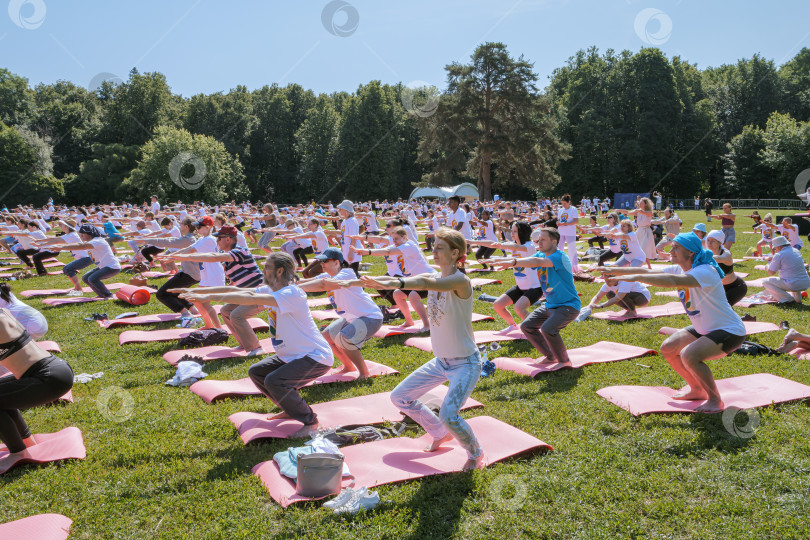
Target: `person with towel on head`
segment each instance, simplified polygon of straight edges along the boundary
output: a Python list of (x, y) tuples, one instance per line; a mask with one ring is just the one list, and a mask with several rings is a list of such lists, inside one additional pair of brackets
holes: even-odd
[(81, 242), (55, 245), (49, 248), (53, 251), (72, 251), (77, 250), (86, 251), (97, 267), (84, 275), (81, 280), (99, 297), (105, 299), (111, 299), (113, 295), (102, 281), (111, 278), (121, 272), (121, 264), (113, 253), (110, 247), (98, 229), (86, 222), (79, 228), (78, 233)]
[(692, 325), (678, 331), (666, 338), (661, 347), (661, 353), (675, 371), (686, 381), (687, 385), (674, 395), (672, 399), (705, 401), (694, 410), (707, 413), (723, 411), (724, 405), (712, 373), (705, 361), (721, 358), (735, 351), (745, 341), (746, 329), (741, 319), (728, 303), (722, 281), (724, 274), (714, 259), (711, 251), (704, 249), (700, 238), (692, 232), (676, 236), (670, 252), (673, 265), (653, 270), (638, 268), (600, 268), (607, 284), (614, 285), (623, 282), (638, 282), (653, 286), (677, 288), (680, 299)]

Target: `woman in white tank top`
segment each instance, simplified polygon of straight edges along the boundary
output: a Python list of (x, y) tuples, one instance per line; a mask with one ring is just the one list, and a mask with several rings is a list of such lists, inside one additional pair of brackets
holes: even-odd
[[(440, 274), (414, 276), (410, 277), (364, 276), (357, 280), (341, 282), (343, 286), (358, 285), (379, 289), (429, 290), (427, 311), (430, 323), (431, 343), (435, 357), (412, 373), (396, 387), (391, 396), (392, 402), (403, 412), (419, 423), (435, 439), (424, 450), (431, 453), (454, 438), (466, 450), (468, 458), (462, 470), (481, 468), (484, 463), (483, 451), (469, 425), (459, 414), (459, 410), (470, 395), (480, 377), (481, 359), (474, 341), (472, 326), (472, 311), (473, 293), (469, 278), (458, 268), (466, 256), (466, 243), (460, 232), (442, 227), (435, 234), (434, 259), (441, 269)], [(449, 387), (438, 417), (418, 399), (423, 393), (449, 380)]]

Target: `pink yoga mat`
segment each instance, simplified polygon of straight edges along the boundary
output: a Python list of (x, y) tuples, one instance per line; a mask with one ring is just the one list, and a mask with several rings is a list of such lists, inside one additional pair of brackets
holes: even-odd
[(145, 277), (151, 279), (156, 279), (170, 276), (175, 275), (170, 272), (148, 271), (140, 273)]
[[(460, 472), (467, 458), (466, 453), (458, 444), (455, 439), (442, 446), (438, 451), (430, 453), (423, 452), (423, 448), (433, 439), (427, 434), (419, 438), (400, 437), (349, 446), (341, 449), (345, 457), (345, 463), (355, 477), (355, 485), (371, 488), (385, 484), (416, 479), (428, 476)], [(468, 421), (484, 451), (484, 464), (488, 466), (513, 456), (544, 450), (553, 450), (548, 444), (510, 425), (488, 416), (478, 416)], [(283, 507), (302, 501), (313, 500), (296, 494), (294, 481), (281, 475), (274, 461), (270, 460), (253, 467), (253, 473), (260, 478), (272, 497)]]
[[(170, 365), (177, 365), (183, 357), (187, 355), (201, 358), (203, 362), (231, 358), (247, 357), (248, 351), (234, 351), (232, 347), (226, 346), (207, 346), (198, 348), (173, 350), (164, 353), (163, 357)], [(274, 351), (271, 338), (266, 338), (258, 342), (266, 353), (260, 357), (256, 357), (255, 361), (262, 357), (272, 355)]]
[(739, 301), (735, 306), (743, 308), (746, 308), (758, 305), (769, 304), (775, 304), (779, 302), (776, 299), (770, 296), (763, 293), (751, 295), (744, 298)]
[(499, 369), (511, 371), (523, 375), (534, 377), (541, 373), (545, 373), (567, 368), (580, 368), (590, 364), (611, 362), (630, 359), (650, 354), (656, 354), (655, 350), (607, 341), (601, 341), (589, 346), (568, 350), (571, 365), (566, 365), (557, 363), (537, 364), (538, 358), (514, 358), (500, 357), (492, 360)]
[[(726, 408), (733, 407), (744, 409), (767, 406), (773, 404), (810, 398), (810, 386), (767, 373), (749, 375), (717, 380), (717, 387)], [(636, 416), (653, 413), (673, 413), (694, 412), (694, 409), (703, 404), (702, 400), (688, 401), (672, 399), (672, 395), (678, 390), (661, 386), (654, 387), (644, 386), (611, 386), (596, 391), (599, 395)]]
[[(83, 459), (87, 456), (81, 432), (77, 427), (69, 427), (55, 433), (34, 434), (34, 438), (37, 440), (37, 444), (29, 448), (30, 456), (16, 459), (10, 464), (0, 468), (0, 475), (6, 472), (12, 467), (26, 463), (46, 463), (68, 459)], [(0, 459), (8, 456), (8, 451), (5, 445), (0, 445)]]
[[(228, 381), (206, 380), (199, 381), (190, 386), (190, 390), (201, 397), (205, 401), (209, 403), (221, 399), (262, 394), (249, 378)], [(357, 380), (358, 373), (339, 374), (341, 368), (334, 368), (322, 376), (305, 386), (346, 382)], [(365, 360), (370, 376), (374, 377), (399, 373), (390, 367), (372, 361)]]
[(762, 288), (764, 287), (763, 282), (764, 280), (769, 278), (758, 278), (760, 279), (750, 280), (751, 281), (747, 280), (745, 282), (748, 287), (753, 287)]
[[(179, 313), (163, 313), (159, 314), (154, 314), (108, 320), (96, 321), (102, 328), (108, 328), (120, 326), (133, 325), (156, 324), (166, 322), (177, 321), (181, 318)], [(223, 305), (214, 305), (213, 308), (218, 314)]]
[(471, 286), (476, 287), (492, 284), (500, 284), (503, 282), (497, 279), (487, 278), (470, 278)]
[[(187, 328), (173, 328), (169, 329), (148, 330), (146, 331), (140, 330), (129, 330), (122, 332), (119, 336), (119, 344), (158, 342), (177, 340), (187, 336), (196, 330), (201, 329)], [(249, 318), (248, 322), (254, 331), (267, 331), (269, 328), (268, 323), (258, 318)], [(225, 327), (224, 330), (230, 331)]]
[(53, 307), (57, 307), (61, 306), (66, 305), (91, 302), (103, 301), (106, 299), (99, 297), (68, 297), (64, 298), (50, 298), (42, 300), (43, 304)]
[[(743, 323), (746, 330), (746, 335), (761, 333), (772, 331), (779, 330), (779, 326), (773, 323), (768, 322), (744, 321)], [(658, 334), (671, 335), (678, 331), (678, 328), (668, 327), (665, 326), (659, 329)]]
[[(0, 277), (13, 277), (13, 273), (11, 272), (0, 272)], [(52, 276), (57, 275), (62, 275), (62, 273), (60, 272), (48, 272), (47, 274)]]
[[(403, 420), (403, 414), (391, 403), (391, 391), (339, 400), (312, 405), (313, 411), (317, 414), (319, 423), (324, 426), (336, 426), (352, 424), (381, 424), (387, 421), (395, 422)], [(302, 423), (291, 419), (268, 419), (272, 415), (247, 412), (238, 412), (228, 417), (237, 429), (244, 443), (248, 444), (256, 440), (276, 438), (285, 439), (302, 427)], [(441, 384), (420, 398), (422, 402), (434, 402), (437, 406), (441, 404), (449, 388)], [(480, 403), (468, 398), (461, 410), (484, 406)]]
[(636, 309), (638, 316), (629, 318), (616, 311), (599, 311), (595, 312), (590, 316), (594, 318), (615, 321), (621, 321), (632, 320), (633, 318), (644, 319), (661, 317), (685, 314), (685, 310), (680, 302), (671, 302), (666, 304), (653, 306), (646, 306)]
[[(493, 331), (488, 330), (480, 331), (474, 331), (474, 340), (477, 345), (487, 343), (508, 341), (525, 338), (521, 330), (518, 328), (509, 332)], [(407, 346), (411, 346), (427, 352), (432, 352), (432, 347), (429, 335), (422, 337), (415, 337), (407, 339), (404, 343)]]
[(59, 514), (40, 514), (0, 525), (0, 538), (9, 540), (13, 539), (20, 540), (67, 540), (73, 520)]
[(806, 360), (810, 359), (810, 349), (805, 348), (801, 347), (798, 347), (787, 353), (793, 356), (800, 360)]
[[(73, 288), (66, 288), (64, 289), (44, 289), (26, 290), (21, 292), (19, 296), (26, 297), (49, 296), (63, 295), (69, 293)], [(117, 290), (127, 284), (123, 283), (110, 283), (106, 285), (109, 290)], [(85, 293), (93, 293), (92, 289), (88, 287), (83, 287), (82, 290)]]

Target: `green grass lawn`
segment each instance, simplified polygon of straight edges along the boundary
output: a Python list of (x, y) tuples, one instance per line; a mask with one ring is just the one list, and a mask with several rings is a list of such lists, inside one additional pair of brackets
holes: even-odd
[[(174, 343), (118, 346), (117, 335), (125, 329), (107, 330), (82, 319), (93, 312), (106, 311), (111, 317), (134, 308), (118, 302), (49, 308), (35, 298), (27, 301), (45, 314), (52, 328), (46, 339), (56, 340), (76, 373), (104, 372), (103, 378), (73, 387), (74, 404), (38, 408), (23, 413), (34, 433), (55, 431), (73, 425), (83, 430), (88, 459), (50, 466), (17, 468), (0, 477), (3, 522), (45, 512), (61, 513), (74, 520), (71, 538), (464, 538), (809, 538), (810, 409), (802, 402), (757, 409), (759, 425), (753, 438), (737, 438), (725, 429), (720, 415), (656, 415), (636, 418), (595, 394), (602, 387), (621, 384), (681, 386), (682, 382), (660, 356), (546, 374), (534, 379), (503, 371), (480, 381), (472, 397), (486, 405), (464, 416), (489, 415), (516, 426), (552, 445), (555, 451), (500, 463), (483, 470), (378, 487), (382, 503), (372, 512), (341, 518), (316, 503), (280, 508), (250, 469), (291, 444), (285, 441), (244, 446), (227, 417), (237, 411), (273, 412), (271, 401), (258, 397), (207, 404), (186, 389), (163, 385), (175, 372), (161, 357)], [(307, 401), (314, 403), (391, 390), (407, 374), (429, 359), (431, 354), (403, 345), (404, 336), (370, 341), (363, 350), (366, 358), (394, 367), (403, 374), (350, 384), (335, 384), (303, 389)], [(619, 324), (595, 320), (569, 326), (562, 334), (569, 348), (610, 340), (658, 349), (664, 338), (656, 332), (660, 326), (687, 326), (686, 315)], [(717, 379), (764, 371), (810, 385), (808, 365), (789, 356), (757, 357), (733, 355), (710, 364)], [(737, 312), (755, 314), (760, 321), (787, 321), (801, 331), (808, 329), (808, 306), (797, 307), (758, 306)], [(130, 416), (122, 421), (96, 404), (101, 391), (120, 386), (135, 401)], [(211, 363), (205, 369), (211, 379), (244, 378), (251, 361), (239, 359)], [(740, 217), (734, 255), (740, 258), (758, 237), (741, 232), (750, 229), (750, 220)], [(13, 283), (15, 290), (66, 286), (67, 278), (55, 276)], [(527, 342), (507, 342), (494, 356), (537, 356)], [(756, 335), (755, 340), (776, 348), (785, 333), (780, 331)], [(498, 294), (514, 284), (510, 273), (502, 272), (503, 285), (484, 286), (483, 293)], [(687, 231), (704, 214), (690, 211), (680, 213)], [(156, 300), (135, 309), (143, 314), (167, 311)], [(598, 284), (577, 284), (585, 303), (598, 289)], [(752, 279), (765, 276), (749, 262), (736, 266)], [(496, 316), (491, 304), (475, 301), (474, 311)], [(506, 325), (501, 321), (475, 324), (475, 329), (499, 329)], [(383, 261), (375, 258), (374, 273), (385, 271)], [(674, 299), (654, 296), (652, 303), (665, 303)], [(120, 398), (109, 403), (116, 413)]]

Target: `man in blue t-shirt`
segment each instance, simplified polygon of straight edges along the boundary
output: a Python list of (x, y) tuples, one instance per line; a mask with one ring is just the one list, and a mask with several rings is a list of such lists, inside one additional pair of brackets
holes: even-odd
[(573, 280), (572, 264), (566, 253), (558, 250), (560, 235), (556, 228), (545, 228), (540, 230), (537, 242), (539, 251), (529, 258), (507, 260), (505, 264), (506, 269), (516, 266), (527, 268), (538, 268), (538, 277), (547, 302), (528, 316), (520, 326), (524, 334), (532, 344), (545, 358), (541, 363), (569, 363), (568, 353), (559, 332), (578, 316), (581, 305)]

